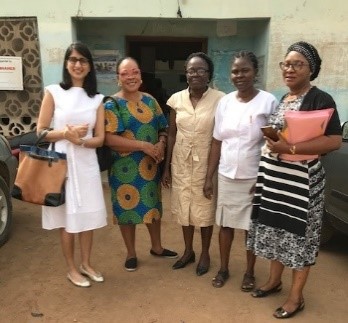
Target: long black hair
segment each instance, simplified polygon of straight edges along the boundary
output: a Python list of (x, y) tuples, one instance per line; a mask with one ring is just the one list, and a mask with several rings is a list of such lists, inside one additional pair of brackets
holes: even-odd
[(76, 50), (79, 54), (83, 56), (88, 60), (90, 67), (90, 71), (86, 76), (83, 83), (83, 88), (86, 92), (89, 97), (94, 97), (97, 93), (97, 85), (96, 74), (94, 65), (92, 55), (90, 51), (87, 46), (81, 42), (73, 42), (67, 49), (65, 53), (64, 59), (63, 70), (63, 79), (59, 86), (66, 90), (72, 88), (72, 81), (71, 76), (68, 71), (66, 67), (67, 62), (73, 50)]

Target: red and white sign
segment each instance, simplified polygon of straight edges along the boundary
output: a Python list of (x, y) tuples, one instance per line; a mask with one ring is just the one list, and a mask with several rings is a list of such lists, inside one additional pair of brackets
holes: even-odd
[(6, 56), (0, 56), (0, 90), (23, 90), (23, 82), (22, 61), (22, 57)]

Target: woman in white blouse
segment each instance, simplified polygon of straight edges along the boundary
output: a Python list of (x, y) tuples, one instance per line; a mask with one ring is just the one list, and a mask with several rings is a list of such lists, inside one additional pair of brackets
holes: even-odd
[[(216, 224), (220, 226), (219, 239), (221, 266), (212, 283), (214, 287), (222, 287), (229, 277), (229, 262), (231, 246), (234, 236), (234, 229), (240, 229), (248, 231), (252, 204), (253, 191), (256, 180), (262, 145), (264, 141), (260, 127), (265, 126), (269, 115), (273, 112), (277, 104), (277, 100), (272, 94), (255, 88), (255, 79), (258, 72), (258, 62), (254, 53), (246, 51), (242, 51), (235, 54), (232, 60), (231, 73), (231, 79), (236, 90), (223, 97), (220, 101), (216, 110), (214, 131), (203, 194), (208, 198), (212, 198), (213, 190), (213, 174), (218, 166), (218, 197), (216, 215)], [(243, 279), (241, 289), (245, 291), (250, 291), (254, 288), (255, 282), (254, 271), (255, 257), (250, 251), (246, 251), (247, 267)]]

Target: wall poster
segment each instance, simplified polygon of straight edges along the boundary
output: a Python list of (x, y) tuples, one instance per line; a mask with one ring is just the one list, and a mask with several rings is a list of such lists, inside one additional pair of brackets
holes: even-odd
[(0, 56), (0, 90), (23, 90), (23, 78), (22, 61), (22, 57), (8, 56)]

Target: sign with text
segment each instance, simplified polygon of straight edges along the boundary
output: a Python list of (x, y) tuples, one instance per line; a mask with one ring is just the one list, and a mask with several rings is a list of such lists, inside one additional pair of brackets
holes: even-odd
[(23, 90), (23, 83), (22, 62), (22, 57), (6, 56), (0, 56), (0, 90)]

